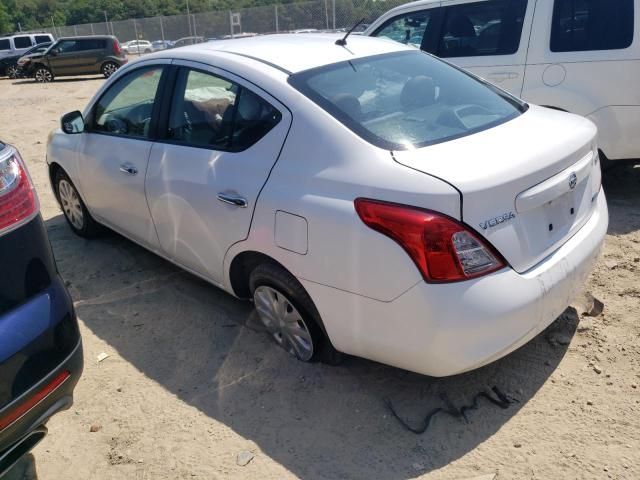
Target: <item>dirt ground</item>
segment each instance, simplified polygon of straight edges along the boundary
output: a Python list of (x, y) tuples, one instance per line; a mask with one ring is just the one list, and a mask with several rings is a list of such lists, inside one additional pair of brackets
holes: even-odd
[[(104, 79), (81, 78), (40, 85), (24, 80), (0, 80), (0, 138), (19, 147), (34, 179), (58, 265), (74, 299), (84, 340), (85, 370), (76, 390), (75, 406), (49, 421), (49, 435), (19, 467), (36, 473), (39, 479), (278, 479), (282, 478), (373, 479), (507, 479), (640, 478), (640, 167), (621, 166), (606, 175), (604, 182), (610, 205), (611, 222), (603, 256), (586, 289), (606, 304), (602, 316), (583, 316), (586, 304), (580, 300), (540, 336), (508, 357), (477, 371), (447, 379), (434, 379), (354, 358), (339, 367), (298, 363), (274, 346), (258, 328), (250, 305), (237, 300), (115, 234), (88, 242), (71, 234), (50, 190), (45, 160), (46, 138), (64, 112), (83, 108)], [(390, 400), (400, 415), (415, 426), (435, 407), (470, 404), (477, 393), (495, 386), (520, 401), (503, 410), (481, 398), (477, 410), (468, 412), (468, 420), (437, 414), (425, 434), (410, 433), (390, 413), (386, 401)], [(253, 456), (248, 465), (238, 466), (238, 455), (245, 460)], [(101, 352), (110, 356), (98, 363)]]

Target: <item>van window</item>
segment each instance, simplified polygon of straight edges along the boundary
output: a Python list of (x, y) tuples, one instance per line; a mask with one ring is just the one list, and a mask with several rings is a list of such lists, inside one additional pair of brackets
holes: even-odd
[(34, 37), (35, 39), (36, 44), (52, 42), (50, 36), (46, 35), (37, 35)]
[(16, 49), (30, 48), (33, 45), (29, 36), (17, 36), (15, 37), (14, 38), (14, 44)]
[(11, 48), (10, 42), (9, 39), (0, 39), (0, 50), (10, 50)]
[(627, 48), (633, 43), (634, 17), (634, 0), (562, 0), (556, 0), (554, 6), (550, 48), (552, 52), (588, 51), (622, 49)]
[(410, 44), (419, 48), (421, 47), (424, 37), (431, 20), (432, 15), (432, 11), (427, 10), (412, 12), (398, 16), (389, 20), (379, 29), (372, 36), (384, 38), (388, 38), (404, 44)]
[(519, 48), (521, 36), (527, 5), (527, 0), (492, 0), (481, 2), (456, 5), (444, 8), (444, 20), (438, 47), (437, 55), (444, 58), (495, 55), (507, 55), (516, 53)]

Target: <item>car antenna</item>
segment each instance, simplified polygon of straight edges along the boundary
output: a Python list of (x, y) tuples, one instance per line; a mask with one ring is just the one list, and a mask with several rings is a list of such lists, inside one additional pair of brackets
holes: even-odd
[(341, 46), (346, 46), (347, 42), (347, 37), (361, 24), (366, 20), (363, 16), (350, 30), (349, 29), (343, 38), (336, 40), (335, 44)]

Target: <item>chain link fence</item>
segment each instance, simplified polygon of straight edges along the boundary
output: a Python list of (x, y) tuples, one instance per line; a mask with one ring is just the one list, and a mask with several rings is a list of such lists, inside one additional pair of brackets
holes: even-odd
[(364, 19), (364, 25), (369, 23), (388, 10), (407, 1), (405, 0), (317, 0), (304, 2), (274, 5), (226, 11), (212, 11), (187, 15), (165, 16), (63, 26), (53, 26), (44, 30), (53, 34), (55, 38), (64, 37), (94, 35), (114, 35), (122, 43), (137, 39), (140, 40), (173, 42), (190, 37), (199, 37), (198, 41), (227, 38), (257, 34), (315, 31), (332, 31), (349, 29), (359, 20)]

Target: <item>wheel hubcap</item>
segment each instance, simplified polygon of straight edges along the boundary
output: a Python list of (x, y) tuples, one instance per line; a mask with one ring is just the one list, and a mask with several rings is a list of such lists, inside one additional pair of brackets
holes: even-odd
[(104, 66), (104, 73), (107, 77), (112, 75), (117, 69), (117, 67), (113, 64), (108, 64)]
[(83, 228), (84, 222), (83, 213), (79, 197), (73, 186), (67, 180), (60, 180), (58, 187), (59, 195), (63, 210), (68, 220), (76, 229), (80, 230)]
[(311, 335), (301, 315), (289, 300), (280, 292), (268, 286), (259, 286), (254, 293), (254, 301), (259, 317), (269, 332), (280, 346), (291, 354), (303, 361), (309, 361), (313, 355), (313, 344)]
[(13, 78), (16, 76), (17, 72), (17, 68), (14, 66), (10, 66), (8, 69), (7, 73), (9, 77), (9, 78)]
[(36, 73), (35, 77), (37, 81), (42, 82), (50, 82), (52, 78), (51, 72), (45, 69), (39, 69)]

